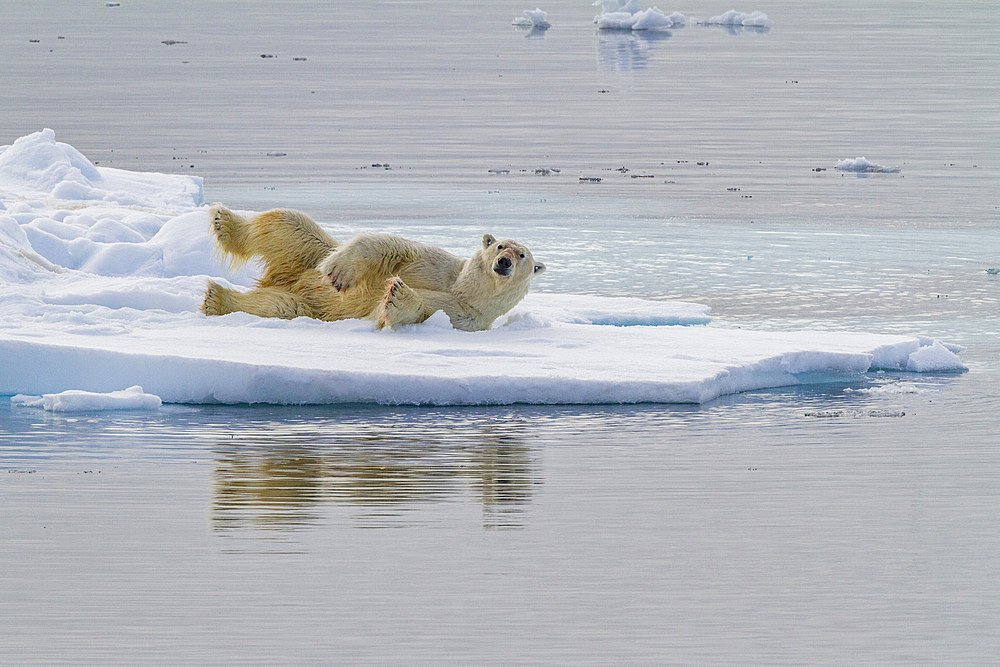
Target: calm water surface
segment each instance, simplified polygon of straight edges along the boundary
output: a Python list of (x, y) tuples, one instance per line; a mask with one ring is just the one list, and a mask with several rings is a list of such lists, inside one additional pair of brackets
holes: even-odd
[[(999, 266), (1000, 26), (990, 3), (770, 3), (760, 6), (776, 23), (768, 34), (689, 26), (660, 37), (595, 32), (591, 3), (562, 0), (545, 5), (554, 28), (538, 35), (510, 27), (522, 4), (472, 6), (445, 3), (159, 2), (70, 8), (62, 3), (3, 3), (0, 144), (47, 126), (101, 165), (204, 175), (207, 198), (249, 208), (292, 206), (307, 210), (340, 237), (371, 228), (402, 233), (464, 253), (485, 230), (523, 238), (549, 266), (539, 289), (695, 301), (712, 305), (716, 326), (841, 329), (928, 334), (964, 345), (968, 374), (936, 376), (873, 374), (851, 383), (782, 389), (724, 398), (703, 406), (594, 406), (462, 408), (166, 406), (157, 412), (49, 415), (0, 403), (0, 648), (9, 663), (719, 664), (993, 664), (1000, 655), (1000, 526), (995, 512), (1000, 498), (1000, 278), (984, 271)], [(858, 177), (833, 171), (836, 160), (861, 156), (902, 171)], [(707, 18), (734, 6), (707, 2), (664, 9)]]

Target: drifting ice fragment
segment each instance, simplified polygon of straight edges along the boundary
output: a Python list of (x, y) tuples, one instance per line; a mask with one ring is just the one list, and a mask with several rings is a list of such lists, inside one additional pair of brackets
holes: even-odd
[(773, 25), (773, 21), (770, 20), (766, 14), (760, 11), (755, 11), (749, 14), (735, 10), (730, 10), (722, 14), (700, 22), (705, 25), (737, 26), (770, 29)]
[(58, 412), (135, 409), (158, 409), (162, 403), (161, 399), (157, 396), (145, 393), (141, 386), (136, 385), (124, 390), (100, 393), (77, 390), (70, 390), (55, 394), (47, 394), (40, 396), (17, 395), (11, 398), (12, 405), (41, 408), (47, 411)]
[(547, 20), (547, 12), (541, 10), (536, 8), (535, 10), (523, 10), (523, 17), (514, 17), (512, 24), (519, 27), (527, 27), (542, 30), (548, 29), (551, 25)]
[(666, 31), (673, 27), (682, 27), (686, 21), (684, 15), (676, 12), (668, 16), (657, 7), (653, 7), (646, 10), (637, 11), (622, 10), (602, 13), (593, 19), (599, 29), (608, 30), (633, 30)]
[(869, 161), (864, 157), (858, 157), (854, 159), (841, 159), (836, 165), (837, 170), (859, 173), (899, 173), (900, 167), (888, 167), (873, 163)]

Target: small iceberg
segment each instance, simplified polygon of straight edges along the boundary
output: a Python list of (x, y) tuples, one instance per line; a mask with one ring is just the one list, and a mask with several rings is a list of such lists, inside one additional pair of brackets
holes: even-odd
[(512, 25), (519, 27), (530, 28), (540, 30), (546, 30), (552, 26), (547, 20), (547, 12), (537, 8), (534, 10), (523, 10), (523, 16), (513, 18)]
[(900, 167), (888, 167), (873, 163), (868, 160), (864, 157), (858, 157), (854, 159), (843, 159), (838, 161), (835, 168), (841, 171), (860, 173), (896, 173), (900, 172)]
[(45, 394), (41, 396), (34, 396), (19, 394), (11, 398), (11, 405), (25, 407), (36, 407), (52, 412), (69, 412), (142, 409), (149, 410), (161, 408), (162, 402), (160, 397), (144, 392), (141, 386), (136, 385), (124, 390), (100, 393), (78, 390), (69, 390), (56, 394)]
[(632, 13), (623, 11), (606, 13), (600, 15), (595, 18), (595, 23), (599, 29), (610, 30), (634, 30), (665, 31), (675, 27), (683, 26), (686, 20), (682, 14), (676, 13), (669, 16), (656, 7)]

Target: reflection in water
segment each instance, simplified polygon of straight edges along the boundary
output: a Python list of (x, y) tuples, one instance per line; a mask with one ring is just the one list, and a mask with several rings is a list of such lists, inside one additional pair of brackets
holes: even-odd
[(659, 42), (665, 41), (673, 35), (668, 31), (647, 31), (613, 30), (602, 29), (597, 31), (598, 63), (600, 71), (625, 73), (647, 69), (649, 59)]
[(365, 526), (404, 525), (413, 519), (411, 512), (430, 503), (448, 502), (467, 494), (471, 485), (482, 506), (484, 528), (521, 526), (524, 507), (530, 500), (535, 479), (534, 453), (524, 442), (525, 422), (513, 420), (444, 425), (433, 428), (422, 422), (397, 423), (379, 427), (369, 423), (351, 425), (323, 424), (322, 429), (289, 430), (286, 425), (262, 430), (251, 438), (221, 442), (215, 448), (213, 527), (221, 531), (251, 528), (291, 530), (317, 524), (323, 516), (326, 502), (352, 507), (356, 521)]

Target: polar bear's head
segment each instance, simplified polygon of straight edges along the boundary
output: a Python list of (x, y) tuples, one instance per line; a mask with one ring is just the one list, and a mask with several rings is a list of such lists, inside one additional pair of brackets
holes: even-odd
[(482, 241), (483, 247), (482, 254), (490, 267), (496, 280), (513, 279), (527, 280), (545, 271), (546, 267), (543, 263), (535, 261), (530, 251), (524, 246), (510, 239), (498, 241), (490, 234), (484, 234)]

